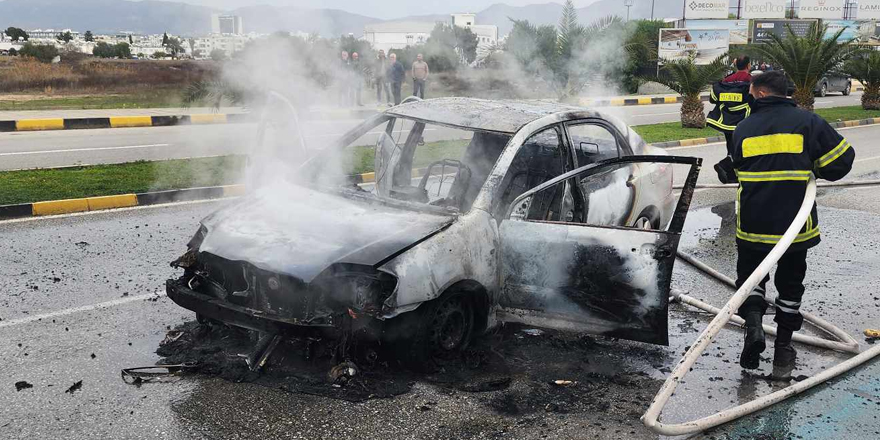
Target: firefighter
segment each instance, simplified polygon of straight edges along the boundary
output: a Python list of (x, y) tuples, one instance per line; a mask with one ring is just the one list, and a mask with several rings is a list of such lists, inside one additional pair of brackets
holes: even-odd
[[(755, 100), (749, 117), (740, 123), (734, 132), (732, 161), (739, 181), (737, 201), (737, 286), (741, 286), (765, 258), (793, 221), (803, 201), (806, 185), (812, 173), (818, 178), (835, 181), (850, 173), (856, 152), (845, 139), (826, 122), (815, 114), (798, 108), (792, 100), (786, 97), (787, 79), (783, 73), (774, 71), (758, 76), (752, 81), (750, 91)], [(773, 378), (788, 381), (795, 366), (796, 352), (791, 343), (793, 333), (801, 328), (803, 319), (799, 311), (805, 288), (803, 283), (807, 268), (807, 251), (820, 242), (819, 220), (815, 203), (809, 217), (791, 246), (778, 263), (775, 279), (778, 296), (775, 302), (778, 333), (774, 346)], [(740, 360), (741, 366), (746, 369), (759, 368), (759, 354), (765, 350), (765, 338), (762, 326), (762, 319), (767, 307), (763, 294), (755, 289), (737, 311), (746, 322), (744, 345)], [(769, 275), (759, 284), (763, 291), (769, 279)]]
[(707, 118), (707, 125), (723, 133), (726, 141), (727, 157), (714, 166), (718, 174), (719, 180), (723, 183), (735, 183), (736, 179), (731, 164), (733, 131), (740, 122), (750, 115), (751, 111), (752, 97), (749, 92), (752, 78), (750, 72), (750, 57), (742, 55), (735, 59), (736, 72), (726, 77), (714, 85), (710, 91), (710, 103), (715, 105), (714, 109), (710, 112)]

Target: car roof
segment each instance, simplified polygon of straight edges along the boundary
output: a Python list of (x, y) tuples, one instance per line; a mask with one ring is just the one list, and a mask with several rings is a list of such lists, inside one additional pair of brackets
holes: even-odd
[[(569, 111), (585, 111), (584, 108), (547, 101), (499, 100), (457, 98), (439, 98), (409, 102), (392, 108), (386, 111), (387, 115), (469, 130), (494, 132), (513, 135), (521, 128), (527, 124), (548, 115)], [(597, 112), (596, 117), (605, 117)]]

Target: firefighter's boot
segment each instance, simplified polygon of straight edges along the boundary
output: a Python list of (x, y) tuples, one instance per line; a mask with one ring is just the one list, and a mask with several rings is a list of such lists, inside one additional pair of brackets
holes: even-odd
[(765, 336), (762, 324), (762, 313), (759, 311), (750, 311), (744, 315), (745, 323), (745, 328), (744, 332), (745, 336), (744, 347), (741, 355), (740, 364), (743, 369), (756, 369), (759, 367), (760, 355), (766, 348)]
[(791, 374), (795, 367), (797, 352), (791, 345), (793, 331), (782, 327), (777, 327), (777, 336), (775, 344), (772, 379), (780, 381), (787, 381), (791, 380)]

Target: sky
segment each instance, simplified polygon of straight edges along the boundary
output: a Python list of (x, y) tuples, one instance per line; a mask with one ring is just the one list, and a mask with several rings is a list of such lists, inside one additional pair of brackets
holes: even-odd
[[(425, 0), (176, 0), (188, 3), (224, 9), (233, 9), (237, 7), (265, 4), (280, 6), (296, 6), (306, 8), (325, 8), (340, 9), (350, 12), (382, 19), (392, 19), (411, 15), (444, 14), (455, 12), (478, 12), (495, 3), (503, 3), (513, 6), (519, 6), (552, 2), (561, 3), (565, 0), (445, 0), (441, 1)], [(598, 0), (574, 0), (575, 6), (580, 7), (586, 6)]]

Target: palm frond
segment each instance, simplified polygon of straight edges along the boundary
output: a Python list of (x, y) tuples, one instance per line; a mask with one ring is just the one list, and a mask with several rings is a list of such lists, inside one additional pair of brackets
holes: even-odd
[(687, 58), (674, 60), (665, 60), (661, 71), (667, 75), (661, 75), (656, 78), (652, 77), (643, 79), (657, 82), (666, 86), (683, 96), (697, 95), (710, 85), (721, 78), (728, 68), (728, 54), (725, 53), (706, 65), (697, 65), (693, 55)]

